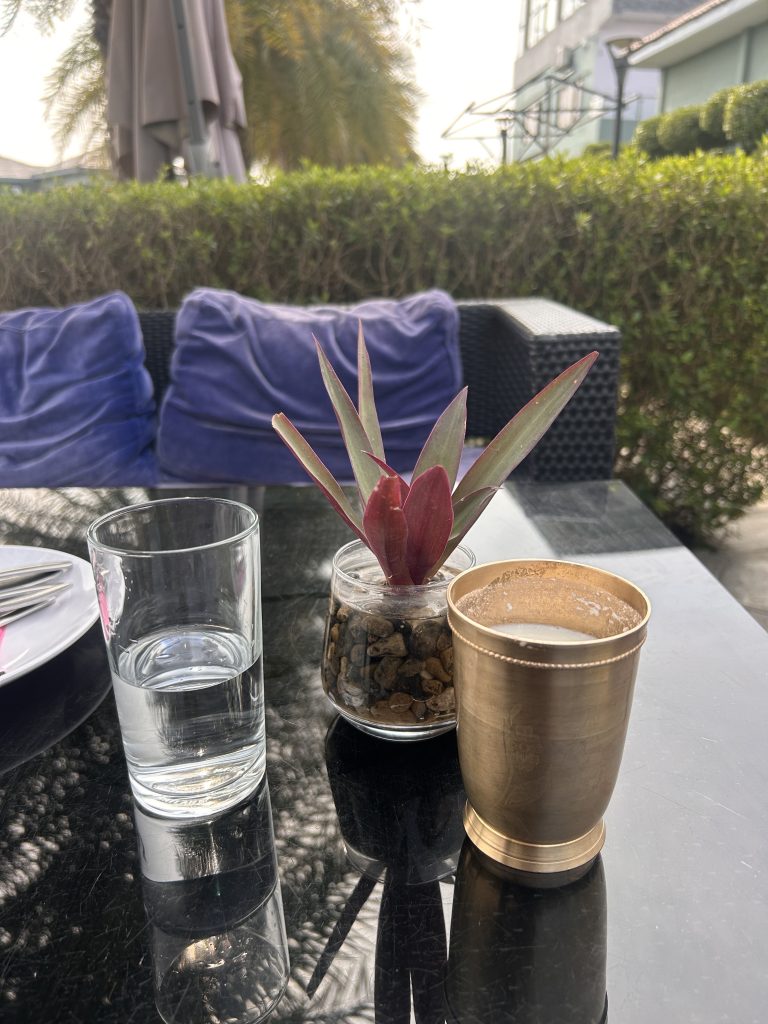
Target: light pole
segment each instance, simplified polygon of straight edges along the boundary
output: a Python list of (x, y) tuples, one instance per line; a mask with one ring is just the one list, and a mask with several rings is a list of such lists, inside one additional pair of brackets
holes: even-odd
[(617, 82), (615, 118), (614, 123), (612, 149), (612, 159), (617, 159), (619, 153), (624, 103), (624, 87), (626, 75), (629, 65), (629, 48), (631, 44), (637, 41), (637, 37), (621, 37), (614, 39), (606, 40), (606, 47), (613, 64)]
[(509, 128), (512, 122), (509, 116), (505, 115), (496, 119), (496, 122), (499, 127), (501, 146), (501, 165), (504, 166), (508, 163), (508, 150)]
[(197, 91), (190, 38), (189, 21), (185, 0), (173, 0), (173, 9), (183, 86), (189, 124), (189, 174), (210, 177), (221, 177), (219, 164), (211, 159), (209, 134), (204, 118), (202, 100)]

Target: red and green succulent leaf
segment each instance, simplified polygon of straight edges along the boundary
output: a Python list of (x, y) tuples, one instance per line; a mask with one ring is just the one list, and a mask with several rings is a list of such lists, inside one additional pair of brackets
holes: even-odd
[(458, 543), (475, 523), (499, 488), (488, 486), (479, 489), (453, 503), (454, 522), (449, 540)]
[(387, 475), (381, 475), (366, 504), (363, 521), (366, 543), (378, 560), (384, 572), (387, 583), (394, 585), (410, 585), (413, 581), (408, 568), (407, 555), (408, 527), (403, 508), (400, 502), (400, 485), (397, 478)]
[(599, 354), (594, 351), (575, 363), (539, 392), (497, 435), (461, 480), (454, 494), (454, 503), (485, 486), (498, 487), (526, 455), (530, 452), (577, 390)]
[(371, 443), (370, 447), (373, 454), (383, 461), (385, 457), (380, 425), (375, 404), (370, 360), (364, 338), (362, 322), (358, 321), (358, 412), (363, 427)]
[(433, 576), (445, 562), (450, 555), (461, 542), (468, 531), (474, 524), (485, 509), (497, 491), (497, 487), (485, 487), (453, 503), (454, 521), (450, 536), (441, 554), (431, 568), (429, 576)]
[(379, 458), (370, 452), (365, 452), (380, 468), (386, 475), (397, 478), (400, 482), (401, 498), (401, 505), (404, 504), (409, 492), (409, 485), (397, 472), (382, 459)]
[(272, 417), (272, 426), (308, 474), (317, 485), (333, 507), (363, 542), (367, 543), (359, 513), (353, 507), (340, 486), (327, 468), (294, 425), (282, 412)]
[(443, 550), (451, 534), (454, 518), (449, 477), (444, 468), (438, 465), (427, 470), (413, 481), (403, 508), (407, 527), (407, 540), (406, 557), (409, 572), (414, 583), (421, 584), (429, 577), (430, 571)]
[(338, 422), (356, 481), (364, 506), (370, 496), (380, 477), (380, 473), (364, 453), (373, 450), (373, 446), (365, 430), (352, 401), (316, 338), (315, 339), (322, 376)]
[(532, 449), (576, 391), (599, 354), (595, 351), (572, 365), (531, 400), (495, 437), (450, 495), (457, 475), (466, 427), (466, 389), (461, 390), (438, 419), (419, 456), (410, 485), (386, 462), (374, 398), (370, 363), (360, 323), (358, 342), (358, 412), (316, 339), (321, 374), (340, 427), (364, 507), (362, 519), (334, 477), (288, 418), (282, 413), (273, 416), (273, 427), (337, 512), (379, 560), (388, 583), (395, 585), (422, 584), (434, 575), (477, 520), (508, 475)]
[(450, 487), (455, 483), (461, 457), (466, 430), (466, 412), (467, 390), (466, 386), (455, 397), (441, 415), (435, 424), (421, 451), (412, 475), (413, 480), (434, 466), (442, 466), (447, 473)]

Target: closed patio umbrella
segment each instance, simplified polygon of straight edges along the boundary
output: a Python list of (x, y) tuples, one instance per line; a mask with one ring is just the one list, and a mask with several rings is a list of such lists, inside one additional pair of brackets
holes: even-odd
[(107, 118), (110, 128), (114, 162), (121, 177), (149, 181), (156, 179), (159, 169), (181, 154), (190, 173), (230, 177), (239, 182), (246, 181), (246, 171), (237, 131), (246, 124), (241, 77), (231, 51), (223, 0), (114, 0), (107, 58)]

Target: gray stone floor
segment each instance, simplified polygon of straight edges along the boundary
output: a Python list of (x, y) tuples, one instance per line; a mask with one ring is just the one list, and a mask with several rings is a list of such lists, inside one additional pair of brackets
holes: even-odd
[(732, 526), (717, 549), (712, 551), (696, 550), (696, 555), (722, 583), (768, 631), (768, 500), (750, 510)]

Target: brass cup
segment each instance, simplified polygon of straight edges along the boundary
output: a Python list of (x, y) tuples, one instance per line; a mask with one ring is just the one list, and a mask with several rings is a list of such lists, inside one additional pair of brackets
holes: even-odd
[[(640, 649), (645, 639), (651, 604), (645, 594), (631, 583), (607, 571), (574, 563), (550, 560), (515, 560), (482, 565), (459, 574), (448, 587), (448, 620), (453, 632), (459, 761), (468, 798), (464, 822), (468, 836), (485, 855), (519, 875), (519, 882), (542, 886), (566, 884), (584, 874), (603, 846), (605, 835), (603, 817), (616, 783), (628, 724)], [(521, 640), (491, 627), (503, 621), (555, 625), (591, 634), (592, 640)]]

